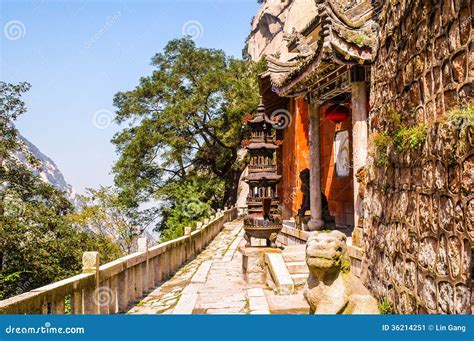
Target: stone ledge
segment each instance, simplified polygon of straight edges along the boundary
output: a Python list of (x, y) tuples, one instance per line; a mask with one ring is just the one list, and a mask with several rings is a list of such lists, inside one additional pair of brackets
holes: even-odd
[(198, 269), (193, 276), (191, 280), (191, 283), (205, 283), (207, 278), (207, 276), (213, 263), (213, 262), (209, 260), (207, 261), (202, 262)]
[(364, 250), (359, 247), (351, 245), (348, 245), (347, 248), (347, 253), (349, 257), (354, 258), (359, 260), (363, 260), (364, 258)]
[(193, 310), (196, 304), (198, 296), (198, 294), (192, 293), (188, 293), (190, 294), (186, 294), (182, 295), (174, 309), (172, 314), (179, 314), (184, 315), (184, 314), (188, 315), (193, 313)]
[(265, 253), (265, 263), (267, 264), (269, 271), (276, 286), (277, 292), (282, 295), (291, 294), (294, 292), (294, 284), (292, 278), (281, 254), (271, 253)]

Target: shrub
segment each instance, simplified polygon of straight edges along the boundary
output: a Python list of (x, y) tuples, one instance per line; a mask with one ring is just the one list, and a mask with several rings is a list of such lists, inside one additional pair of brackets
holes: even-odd
[(410, 149), (413, 150), (418, 150), (422, 146), (426, 139), (428, 130), (426, 124), (420, 124), (410, 127), (403, 127), (398, 130), (397, 131), (394, 136), (394, 143), (398, 150), (403, 151)]
[(391, 303), (389, 302), (387, 298), (384, 298), (380, 303), (379, 301), (378, 309), (379, 307), (379, 312), (382, 314), (393, 314), (393, 307)]

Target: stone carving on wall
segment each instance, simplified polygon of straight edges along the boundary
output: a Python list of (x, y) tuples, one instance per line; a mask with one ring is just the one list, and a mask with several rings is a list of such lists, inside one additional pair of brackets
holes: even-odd
[(472, 2), (461, 0), (447, 0), (427, 2), (411, 0), (397, 0), (384, 4), (377, 17), (380, 25), (380, 46), (371, 70), (371, 103), (370, 124), (372, 132), (383, 132), (394, 128), (390, 113), (397, 112), (405, 126), (423, 123), (429, 126), (426, 140), (419, 150), (391, 151), (386, 165), (369, 165), (366, 174), (364, 233), (367, 274), (366, 284), (379, 299), (388, 298), (398, 313), (471, 313), (471, 248), (474, 243), (473, 218), (474, 196), (472, 192), (474, 181), (473, 155), (474, 129), (471, 121), (456, 125), (446, 122), (445, 115), (452, 108), (472, 101), (472, 85), (474, 74), (468, 56), (472, 47), (472, 29), (471, 24)]

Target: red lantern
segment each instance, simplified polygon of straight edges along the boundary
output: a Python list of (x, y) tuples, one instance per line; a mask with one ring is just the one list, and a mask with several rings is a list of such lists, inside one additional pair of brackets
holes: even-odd
[(335, 123), (339, 123), (347, 119), (350, 115), (350, 109), (346, 106), (338, 104), (334, 104), (327, 108), (326, 112), (325, 110), (325, 115), (327, 120)]

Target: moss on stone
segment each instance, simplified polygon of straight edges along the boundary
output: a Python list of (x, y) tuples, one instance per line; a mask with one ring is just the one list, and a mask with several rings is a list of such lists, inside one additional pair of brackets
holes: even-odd
[(393, 314), (393, 307), (392, 305), (387, 298), (382, 298), (384, 299), (380, 302), (378, 307), (381, 314)]
[(348, 274), (350, 271), (350, 267), (351, 265), (350, 258), (347, 256), (343, 257), (341, 257), (341, 272), (344, 274)]
[(427, 135), (428, 129), (425, 124), (420, 124), (410, 127), (403, 127), (398, 130), (397, 131), (394, 136), (393, 139), (395, 145), (399, 151), (415, 150), (419, 150), (425, 142)]
[(372, 150), (373, 150), (374, 163), (378, 166), (384, 165), (388, 163), (388, 151), (387, 153), (388, 148), (393, 142), (393, 141), (389, 134), (385, 132), (381, 133), (375, 132), (377, 133), (372, 134), (371, 139), (371, 143), (373, 146)]
[(446, 113), (446, 117), (448, 121), (459, 127), (464, 124), (471, 126), (474, 125), (474, 102), (472, 102), (463, 106), (459, 106), (452, 109)]

